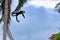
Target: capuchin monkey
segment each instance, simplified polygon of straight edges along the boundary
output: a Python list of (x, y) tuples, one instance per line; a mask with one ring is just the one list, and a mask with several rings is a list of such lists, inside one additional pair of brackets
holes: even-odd
[(19, 22), (18, 17), (17, 19), (18, 15), (22, 14), (23, 18), (25, 18), (24, 14), (25, 12), (25, 11), (21, 11), (17, 12), (12, 12), (12, 16), (16, 16), (16, 21)]

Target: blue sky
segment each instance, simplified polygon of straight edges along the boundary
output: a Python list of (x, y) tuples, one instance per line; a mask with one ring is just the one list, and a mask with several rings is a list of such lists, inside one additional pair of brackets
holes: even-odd
[[(19, 15), (18, 17), (20, 21), (19, 24), (17, 21), (16, 23), (15, 17), (11, 17), (12, 21), (11, 19), (10, 29), (14, 38), (14, 40), (50, 40), (48, 39), (52, 34), (60, 32), (58, 31), (60, 30), (56, 27), (60, 27), (60, 14), (57, 13), (54, 8), (59, 1), (59, 0), (58, 1), (54, 0), (53, 1), (51, 0), (52, 1), (44, 0), (31, 0), (27, 2), (24, 6), (24, 7), (21, 8), (21, 10), (25, 10), (26, 13), (25, 14), (26, 18), (25, 19), (21, 16), (23, 15)], [(18, 3), (18, 1), (17, 0), (13, 0), (13, 2), (11, 8), (12, 11), (15, 9)], [(1, 31), (0, 36), (0, 40), (2, 40), (2, 24), (4, 23), (0, 24), (1, 28), (0, 26), (0, 33)]]

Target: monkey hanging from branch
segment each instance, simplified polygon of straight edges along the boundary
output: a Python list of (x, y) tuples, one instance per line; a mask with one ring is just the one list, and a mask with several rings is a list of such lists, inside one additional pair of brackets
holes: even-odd
[(16, 16), (16, 21), (19, 22), (18, 17), (17, 19), (18, 15), (22, 14), (23, 18), (25, 18), (24, 13), (26, 12), (24, 11), (20, 11), (18, 12), (12, 12), (11, 16), (12, 14), (12, 16)]

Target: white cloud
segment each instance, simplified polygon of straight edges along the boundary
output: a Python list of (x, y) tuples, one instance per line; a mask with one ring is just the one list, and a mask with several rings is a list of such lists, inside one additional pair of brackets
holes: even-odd
[(43, 6), (49, 8), (54, 8), (59, 1), (45, 1), (37, 0), (33, 0), (27, 3), (30, 5), (34, 5), (32, 6), (38, 7)]

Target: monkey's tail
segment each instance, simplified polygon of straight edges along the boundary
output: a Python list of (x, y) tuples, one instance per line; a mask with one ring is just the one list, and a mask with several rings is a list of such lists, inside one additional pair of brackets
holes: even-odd
[(19, 22), (18, 18), (17, 17), (16, 15), (16, 21)]

